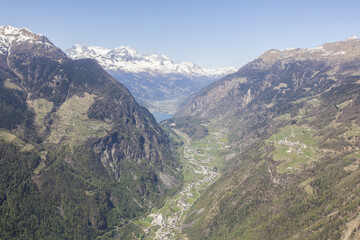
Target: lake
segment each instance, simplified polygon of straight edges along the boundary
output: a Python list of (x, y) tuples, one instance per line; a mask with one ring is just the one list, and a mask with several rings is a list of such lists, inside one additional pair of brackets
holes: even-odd
[(173, 115), (174, 114), (164, 113), (156, 112), (152, 112), (153, 115), (158, 123), (159, 123), (164, 120), (171, 118)]

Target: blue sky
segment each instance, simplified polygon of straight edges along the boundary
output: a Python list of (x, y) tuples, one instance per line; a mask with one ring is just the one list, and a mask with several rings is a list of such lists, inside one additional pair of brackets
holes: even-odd
[(71, 1), (67, 0), (48, 1), (42, 0), (0, 0), (1, 11), (0, 18), (0, 25), (11, 25), (17, 27), (25, 27), (36, 33), (44, 34), (56, 45), (63, 49), (69, 48), (75, 43), (100, 46), (112, 48), (124, 45), (132, 47), (144, 53), (153, 52), (166, 55), (176, 61), (191, 61), (203, 67), (210, 67), (233, 66), (238, 68), (262, 54), (266, 50), (274, 48), (279, 49), (290, 47), (314, 47), (326, 42), (331, 42), (341, 40), (353, 35), (360, 37), (360, 1), (352, 0), (325, 1), (315, 0), (254, 0), (250, 1), (218, 0), (165, 0), (142, 0), (130, 0), (126, 1), (104, 0)]

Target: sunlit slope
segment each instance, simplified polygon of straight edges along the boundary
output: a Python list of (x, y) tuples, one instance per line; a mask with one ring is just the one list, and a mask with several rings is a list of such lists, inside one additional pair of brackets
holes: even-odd
[(178, 119), (210, 118), (219, 121), (230, 129), (228, 139), (232, 149), (240, 152), (240, 155), (229, 162), (221, 177), (195, 202), (185, 221), (186, 225), (183, 231), (191, 239), (357, 239), (359, 235), (359, 179), (360, 101), (360, 41), (353, 38), (345, 41), (328, 44), (312, 49), (290, 49), (283, 51), (271, 50), (242, 68), (236, 73), (228, 76), (204, 89), (180, 111), (176, 114)]

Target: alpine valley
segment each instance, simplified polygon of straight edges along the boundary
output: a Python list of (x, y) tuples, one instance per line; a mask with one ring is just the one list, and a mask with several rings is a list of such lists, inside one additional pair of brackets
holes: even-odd
[[(360, 40), (355, 37), (313, 48), (290, 48), (283, 50), (271, 49), (235, 72), (231, 68), (219, 69), (203, 69), (191, 63), (177, 63), (162, 55), (152, 54), (144, 55), (128, 47), (122, 47), (111, 50), (98, 47), (75, 46), (65, 53), (55, 46), (44, 36), (34, 34), (28, 30), (5, 26), (0, 29), (0, 239), (275, 239), (360, 239)], [(173, 117), (158, 124), (148, 110), (137, 103), (130, 92), (143, 104), (150, 107), (152, 111), (176, 112)]]
[(234, 68), (230, 67), (215, 69), (202, 68), (190, 62), (177, 63), (166, 56), (153, 53), (149, 54), (143, 54), (129, 47), (124, 46), (113, 49), (108, 49), (101, 47), (76, 45), (65, 51), (70, 58), (77, 59), (90, 58), (94, 59), (117, 80), (125, 85), (134, 96), (137, 101), (148, 108), (152, 112), (174, 113), (179, 106), (192, 94), (214, 81), (228, 74), (235, 72)]

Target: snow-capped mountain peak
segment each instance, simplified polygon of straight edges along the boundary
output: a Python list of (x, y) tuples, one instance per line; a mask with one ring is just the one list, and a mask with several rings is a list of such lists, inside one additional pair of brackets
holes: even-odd
[(34, 44), (43, 44), (51, 46), (54, 46), (47, 38), (41, 35), (38, 35), (25, 28), (17, 28), (10, 26), (0, 26), (0, 54), (7, 54), (14, 43), (18, 44), (26, 42)]
[(77, 44), (65, 51), (69, 57), (75, 59), (88, 58), (92, 58), (98, 61), (106, 70), (115, 71), (122, 71), (130, 73), (143, 73), (145, 72), (153, 74), (182, 74), (191, 77), (207, 76), (210, 77), (220, 77), (226, 75), (235, 71), (235, 69), (231, 67), (214, 69), (210, 69), (202, 68), (190, 62), (185, 62), (179, 63), (175, 62), (168, 57), (167, 56), (154, 53), (143, 54), (128, 46), (123, 46), (112, 49), (107, 49), (102, 47), (90, 46), (90, 47)]
[(23, 41), (31, 40), (34, 38), (35, 34), (25, 28), (17, 28), (10, 26), (0, 26), (0, 32), (2, 36), (6, 36), (7, 38), (11, 38), (12, 40)]

